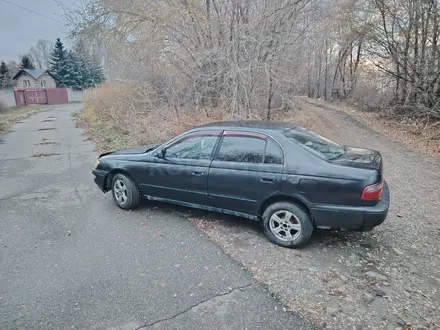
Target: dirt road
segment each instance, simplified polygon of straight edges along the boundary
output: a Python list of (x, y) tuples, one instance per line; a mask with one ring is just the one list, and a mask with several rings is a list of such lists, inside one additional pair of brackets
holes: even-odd
[(310, 244), (303, 250), (294, 251), (278, 247), (268, 242), (256, 224), (224, 216), (211, 215), (200, 218), (194, 217), (193, 221), (230, 255), (251, 270), (257, 280), (266, 284), (271, 292), (282, 300), (288, 310), (299, 312), (324, 328), (339, 329), (394, 329), (398, 327), (440, 329), (440, 161), (432, 156), (410, 150), (402, 144), (368, 128), (346, 113), (327, 106), (301, 101), (301, 111), (292, 115), (291, 119), (341, 143), (376, 149), (383, 154), (385, 162), (385, 177), (389, 184), (391, 192), (391, 207), (387, 221), (370, 233), (338, 233), (322, 231), (315, 233)]

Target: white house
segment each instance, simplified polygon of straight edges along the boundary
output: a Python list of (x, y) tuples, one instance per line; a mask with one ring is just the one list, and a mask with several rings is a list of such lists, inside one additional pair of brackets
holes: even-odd
[(51, 74), (48, 70), (40, 69), (36, 69), (32, 70), (28, 69), (22, 69), (12, 78), (17, 81), (16, 87), (21, 88), (56, 88), (56, 82)]

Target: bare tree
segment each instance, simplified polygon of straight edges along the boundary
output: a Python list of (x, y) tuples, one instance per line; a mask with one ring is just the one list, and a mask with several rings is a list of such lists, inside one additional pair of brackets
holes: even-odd
[(263, 0), (259, 1), (241, 0), (166, 0), (162, 1), (132, 0), (128, 2), (116, 0), (83, 0), (79, 10), (66, 13), (72, 27), (72, 36), (86, 45), (87, 51), (103, 60), (110, 79), (132, 83), (145, 88), (142, 99), (150, 107), (168, 107), (177, 115), (183, 109), (203, 109), (207, 114), (214, 109), (220, 109), (232, 116), (271, 119), (277, 111), (291, 107), (296, 93), (306, 93), (312, 97), (360, 100), (375, 110), (390, 104), (416, 115), (439, 117), (440, 99), (440, 60), (438, 48), (439, 22), (438, 0)]
[(53, 48), (54, 43), (50, 41), (42, 39), (39, 39), (36, 44), (35, 46), (31, 46), (29, 51), (28, 54), (32, 61), (36, 67), (41, 69), (45, 69), (49, 68), (50, 56), (50, 54)]
[(8, 69), (10, 77), (12, 78), (13, 77), (18, 73), (18, 66), (17, 62), (12, 60), (13, 61), (8, 61), (7, 64)]
[(97, 45), (104, 54), (110, 78), (141, 83), (150, 86), (154, 94), (150, 93), (150, 97), (169, 106), (176, 111), (181, 107), (190, 107), (210, 109), (221, 108), (233, 116), (271, 118), (273, 111), (290, 107), (292, 103), (295, 89), (300, 86), (298, 73), (301, 69), (301, 59), (306, 51), (301, 48), (315, 8), (316, 0), (266, 0), (257, 2), (246, 0), (163, 1), (159, 4), (155, 1), (135, 0), (125, 3), (114, 0), (87, 1), (81, 11), (69, 13), (75, 37), (86, 41), (87, 45)]
[(438, 83), (440, 72), (440, 58), (438, 50), (438, 31), (439, 8), (437, 0), (423, 1), (418, 0), (402, 1), (396, 1), (374, 0), (371, 6), (372, 10), (378, 17), (378, 24), (373, 28), (369, 38), (368, 54), (374, 59), (374, 65), (391, 77), (395, 83), (395, 102), (402, 111), (410, 113), (414, 117), (427, 116), (433, 119), (440, 119), (440, 87)]

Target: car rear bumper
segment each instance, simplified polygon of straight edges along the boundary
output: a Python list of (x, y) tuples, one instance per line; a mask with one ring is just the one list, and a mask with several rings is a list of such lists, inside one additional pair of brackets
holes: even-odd
[(97, 186), (104, 192), (106, 192), (105, 187), (105, 180), (107, 173), (108, 172), (97, 169), (94, 169), (93, 168), (92, 173), (94, 176), (94, 181)]
[(389, 187), (385, 181), (381, 198), (377, 204), (373, 206), (352, 206), (324, 205), (312, 206), (310, 210), (315, 223), (318, 228), (329, 229), (351, 230), (354, 231), (368, 231), (384, 222), (387, 216), (390, 203), (390, 196)]

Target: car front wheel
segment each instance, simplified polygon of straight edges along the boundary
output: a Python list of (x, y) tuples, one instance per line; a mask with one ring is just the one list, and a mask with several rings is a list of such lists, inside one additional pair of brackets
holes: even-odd
[(313, 225), (310, 215), (297, 205), (290, 202), (279, 202), (269, 206), (265, 211), (263, 215), (263, 222), (264, 232), (268, 239), (274, 243), (281, 246), (291, 248), (297, 248), (306, 244), (310, 237), (313, 231)]
[(112, 178), (112, 192), (113, 198), (115, 202), (120, 208), (125, 209), (132, 209), (136, 208), (139, 204), (139, 191), (134, 182), (127, 176), (123, 174), (119, 173)]

